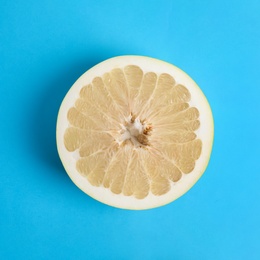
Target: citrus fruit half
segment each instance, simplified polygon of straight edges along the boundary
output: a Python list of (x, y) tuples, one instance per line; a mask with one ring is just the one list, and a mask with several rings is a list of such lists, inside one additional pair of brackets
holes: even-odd
[(74, 183), (83, 191), (95, 199), (111, 206), (128, 209), (146, 209), (164, 205), (176, 199), (189, 190), (201, 176), (207, 167), (211, 152), (213, 140), (213, 120), (210, 107), (202, 91), (188, 75), (178, 68), (168, 63), (152, 58), (140, 56), (121, 56), (106, 60), (87, 71), (76, 81), (63, 100), (59, 111), (57, 123), (57, 145), (60, 158), (68, 174)]

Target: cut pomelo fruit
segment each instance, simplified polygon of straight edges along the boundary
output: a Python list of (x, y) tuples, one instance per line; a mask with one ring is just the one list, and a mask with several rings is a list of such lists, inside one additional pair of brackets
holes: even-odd
[(213, 120), (210, 107), (201, 90), (189, 76), (177, 67), (156, 59), (139, 56), (120, 56), (105, 61), (95, 66), (82, 75), (69, 90), (60, 107), (57, 123), (57, 145), (60, 158), (68, 174), (74, 183), (83, 191), (95, 199), (111, 206), (128, 209), (146, 209), (161, 206), (173, 201), (189, 190), (201, 176), (207, 167), (211, 152), (213, 140)]

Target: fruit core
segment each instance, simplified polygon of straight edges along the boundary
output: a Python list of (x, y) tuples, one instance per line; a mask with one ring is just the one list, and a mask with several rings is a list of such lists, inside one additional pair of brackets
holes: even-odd
[(121, 144), (131, 143), (135, 148), (140, 147), (145, 148), (145, 147), (150, 145), (149, 142), (149, 137), (151, 134), (152, 128), (151, 124), (147, 124), (146, 120), (142, 120), (134, 115), (132, 113), (125, 121), (125, 123), (120, 127), (122, 127), (120, 139), (119, 139), (118, 143)]

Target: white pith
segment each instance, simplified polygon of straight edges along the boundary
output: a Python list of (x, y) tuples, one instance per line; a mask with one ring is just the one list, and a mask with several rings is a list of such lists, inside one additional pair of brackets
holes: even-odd
[[(144, 209), (156, 207), (166, 204), (176, 199), (189, 190), (202, 175), (208, 163), (212, 147), (213, 137), (213, 120), (211, 110), (205, 96), (197, 85), (186, 73), (174, 66), (165, 62), (146, 57), (136, 56), (122, 56), (107, 60), (95, 66), (85, 73), (76, 81), (67, 94), (62, 103), (59, 113), (57, 123), (57, 145), (59, 154), (63, 164), (68, 174), (72, 180), (79, 188), (92, 197), (102, 202), (112, 206), (129, 209)], [(176, 82), (184, 85), (189, 90), (192, 98), (188, 105), (197, 107), (200, 113), (200, 118), (201, 126), (196, 132), (197, 136), (201, 139), (203, 143), (201, 156), (196, 162), (195, 170), (188, 174), (183, 174), (182, 179), (175, 183), (172, 183), (172, 187), (170, 191), (164, 195), (156, 196), (151, 193), (144, 199), (137, 199), (134, 197), (128, 197), (120, 194), (118, 195), (103, 187), (97, 187), (93, 186), (88, 182), (87, 178), (78, 173), (76, 169), (76, 161), (79, 157), (77, 151), (72, 153), (66, 150), (63, 139), (65, 130), (69, 125), (67, 118), (67, 112), (74, 104), (79, 95), (80, 89), (87, 84), (91, 82), (94, 77), (101, 76), (105, 73), (110, 71), (114, 68), (122, 68), (130, 64), (139, 66), (144, 72), (167, 73), (173, 76)], [(117, 141), (120, 143), (130, 138), (135, 145), (137, 145), (135, 138), (137, 132), (141, 133), (145, 127), (137, 117), (129, 128), (122, 124), (122, 131), (120, 137)], [(130, 115), (127, 120), (131, 120)]]

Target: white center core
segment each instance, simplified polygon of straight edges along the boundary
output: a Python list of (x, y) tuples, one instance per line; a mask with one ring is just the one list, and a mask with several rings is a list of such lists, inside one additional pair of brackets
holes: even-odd
[(134, 146), (138, 147), (142, 146), (140, 142), (137, 140), (138, 136), (142, 135), (144, 131), (145, 127), (145, 125), (141, 122), (139, 118), (136, 118), (133, 120), (132, 116), (129, 116), (126, 121), (124, 125), (122, 125), (121, 135), (120, 139), (120, 143), (124, 143), (125, 141), (130, 140)]

